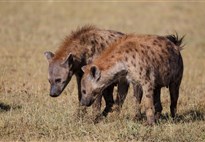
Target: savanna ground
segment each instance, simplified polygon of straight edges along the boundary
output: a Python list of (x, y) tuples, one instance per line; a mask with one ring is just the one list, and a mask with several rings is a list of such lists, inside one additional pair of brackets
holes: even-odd
[[(0, 2), (0, 141), (132, 141), (174, 141), (205, 141), (205, 125), (204, 121), (205, 113), (205, 27), (205, 3), (181, 2), (144, 2), (92, 2), (62, 3), (50, 2), (6, 3)], [(91, 122), (92, 115), (90, 107), (88, 113), (83, 120), (76, 119), (76, 114), (78, 106), (76, 82), (74, 78), (59, 98), (51, 98), (49, 95), (49, 84), (47, 80), (47, 62), (42, 53), (47, 50), (55, 51), (64, 37), (77, 28), (86, 24), (92, 24), (102, 28), (116, 30), (129, 33), (166, 35), (178, 32), (180, 36), (186, 34), (185, 41), (185, 46), (182, 52), (185, 67), (178, 104), (178, 112), (177, 121), (172, 121), (169, 114), (169, 95), (167, 89), (163, 89), (162, 94), (163, 112), (163, 116), (159, 123), (151, 127), (146, 126), (141, 122), (136, 122), (131, 119), (134, 117), (134, 102), (131, 88), (122, 110), (120, 115), (113, 114), (109, 116), (101, 122), (95, 125)]]

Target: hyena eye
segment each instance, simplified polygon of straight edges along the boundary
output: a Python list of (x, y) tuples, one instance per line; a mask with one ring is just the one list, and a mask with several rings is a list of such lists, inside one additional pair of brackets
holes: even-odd
[(83, 92), (81, 93), (86, 94), (86, 91), (84, 90), (81, 91)]
[(60, 83), (61, 81), (61, 79), (59, 78), (55, 80), (55, 83)]
[(51, 85), (51, 80), (49, 78), (48, 80)]

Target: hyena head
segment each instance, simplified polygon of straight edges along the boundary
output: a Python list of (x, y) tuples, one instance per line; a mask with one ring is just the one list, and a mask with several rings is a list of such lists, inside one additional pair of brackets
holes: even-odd
[(104, 79), (101, 72), (97, 66), (93, 65), (86, 65), (88, 66), (83, 66), (82, 69), (84, 73), (84, 74), (81, 81), (81, 89), (82, 97), (80, 101), (81, 105), (88, 106), (92, 105), (93, 101), (94, 102), (98, 95), (100, 95), (102, 90), (105, 88), (106, 81)]
[(49, 64), (48, 71), (48, 78), (50, 85), (50, 96), (53, 97), (58, 97), (62, 92), (69, 82), (71, 80), (73, 73), (72, 69), (73, 65), (73, 58), (72, 54), (69, 54), (66, 59), (62, 61), (63, 60), (54, 60), (53, 58), (55, 55), (51, 52), (48, 51), (44, 53), (44, 54), (47, 59)]

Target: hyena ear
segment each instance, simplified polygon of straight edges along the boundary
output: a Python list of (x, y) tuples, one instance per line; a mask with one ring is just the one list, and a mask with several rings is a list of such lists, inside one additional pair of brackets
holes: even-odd
[(49, 63), (51, 61), (54, 56), (55, 55), (51, 52), (49, 51), (45, 51), (47, 52), (44, 52), (44, 55), (48, 61)]
[(81, 67), (81, 69), (84, 73), (85, 71), (86, 66), (82, 66), (84, 67)]
[(91, 65), (90, 72), (91, 75), (94, 79), (99, 80), (101, 76), (101, 72), (97, 66), (93, 65), (92, 67)]
[(65, 60), (61, 63), (62, 65), (67, 66), (67, 65), (72, 66), (73, 62), (73, 57), (72, 53), (69, 53), (69, 54)]
[(87, 60), (87, 64), (91, 64), (92, 62), (92, 58), (88, 58)]

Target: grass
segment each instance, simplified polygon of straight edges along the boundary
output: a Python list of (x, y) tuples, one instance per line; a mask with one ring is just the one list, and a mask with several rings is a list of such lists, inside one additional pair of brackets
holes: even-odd
[[(205, 13), (205, 3), (183, 2), (119, 2), (82, 2), (58, 3), (52, 2), (29, 2), (25, 3), (15, 2), (6, 3), (0, 2), (0, 90), (0, 141), (155, 141), (153, 142), (162, 141), (205, 141), (205, 126), (204, 122), (205, 112), (205, 39), (204, 41), (205, 33), (204, 29), (205, 21), (204, 17)], [(76, 82), (74, 78), (60, 97), (56, 98), (52, 98), (48, 95), (49, 91), (49, 84), (47, 80), (47, 62), (42, 53), (47, 50), (55, 51), (63, 38), (78, 27), (86, 24), (93, 24), (99, 27), (107, 29), (112, 29), (128, 33), (151, 34), (158, 34), (160, 35), (171, 34), (176, 31), (181, 35), (186, 35), (185, 40), (186, 45), (182, 51), (185, 67), (180, 93), (178, 105), (177, 121), (172, 121), (169, 114), (169, 97), (167, 89), (162, 90), (163, 117), (158, 124), (152, 127), (144, 126), (142, 122), (136, 122), (132, 120), (134, 114), (133, 97), (131, 88), (123, 106), (122, 113), (118, 116), (114, 113), (109, 116), (98, 124), (94, 125), (91, 119), (92, 117), (91, 108), (88, 109), (88, 113), (83, 120), (78, 120), (76, 114), (78, 106)]]

